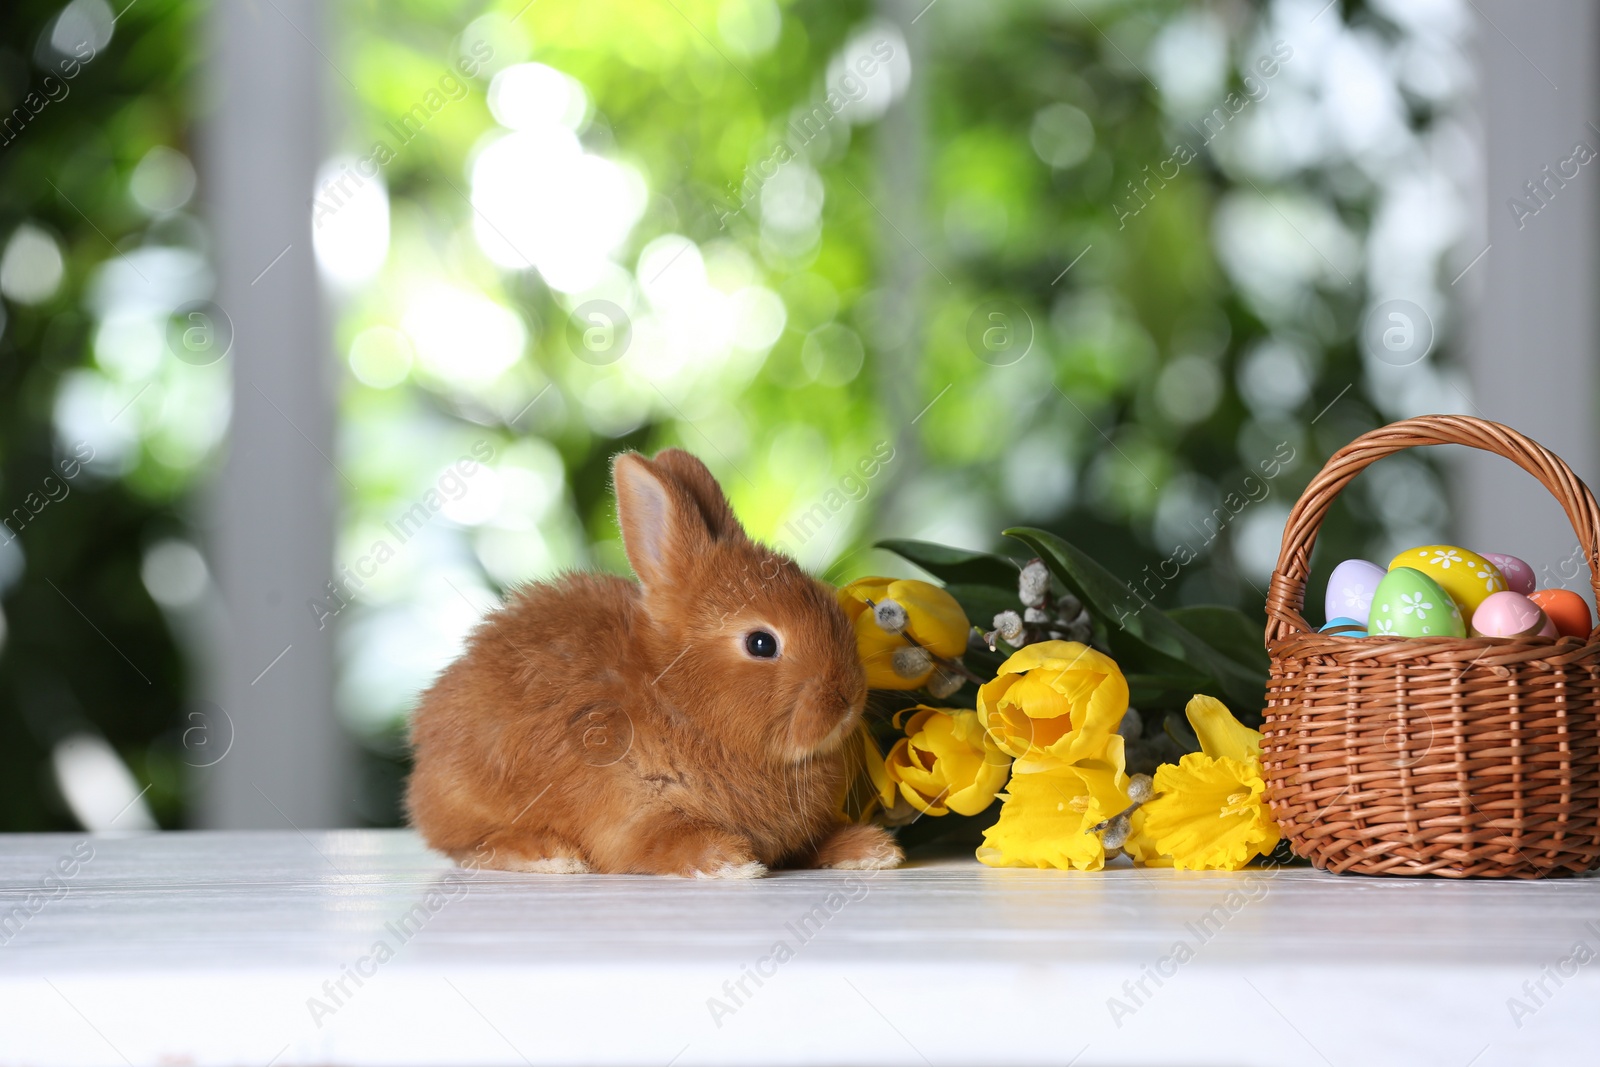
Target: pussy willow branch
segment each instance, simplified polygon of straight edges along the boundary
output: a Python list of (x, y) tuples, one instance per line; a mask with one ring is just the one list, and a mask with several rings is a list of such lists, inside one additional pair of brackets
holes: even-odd
[(954, 660), (933, 656), (937, 663), (970, 681), (981, 686), (993, 679), (985, 679), (971, 670), (958, 660)]
[[(975, 673), (958, 660), (946, 658), (933, 653), (913, 637), (909, 632), (902, 630), (899, 635), (904, 638), (910, 646), (920, 648), (927, 653), (933, 662), (981, 686), (988, 681)], [(876, 603), (870, 598), (863, 598), (870, 609), (876, 609)]]
[(975, 673), (958, 660), (946, 658), (933, 653), (907, 632), (902, 631), (900, 635), (912, 646), (923, 649), (935, 663), (979, 685), (985, 684), (990, 679), (985, 679)]

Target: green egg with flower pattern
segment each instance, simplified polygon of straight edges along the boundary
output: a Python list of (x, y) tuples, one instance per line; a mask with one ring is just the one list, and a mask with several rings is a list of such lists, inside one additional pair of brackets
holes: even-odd
[(1420, 571), (1407, 567), (1396, 567), (1387, 573), (1374, 592), (1369, 623), (1370, 637), (1466, 637), (1466, 623), (1456, 602), (1439, 584)]

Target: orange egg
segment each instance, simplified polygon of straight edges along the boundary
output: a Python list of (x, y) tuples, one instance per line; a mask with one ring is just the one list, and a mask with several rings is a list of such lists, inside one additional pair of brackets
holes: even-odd
[(1588, 637), (1592, 627), (1592, 617), (1588, 603), (1581, 595), (1566, 589), (1537, 590), (1528, 597), (1544, 611), (1562, 636)]

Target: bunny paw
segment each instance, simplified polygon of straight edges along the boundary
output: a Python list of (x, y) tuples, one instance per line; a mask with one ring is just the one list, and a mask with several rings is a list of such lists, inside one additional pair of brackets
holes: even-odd
[(878, 870), (896, 868), (904, 861), (904, 854), (888, 831), (878, 826), (861, 824), (840, 827), (818, 847), (813, 866), (828, 869), (851, 870)]
[(557, 874), (581, 874), (594, 873), (594, 868), (578, 857), (547, 857), (530, 861), (516, 869), (532, 873)]
[(694, 877), (702, 879), (751, 879), (763, 877), (768, 873), (767, 866), (755, 861), (740, 863), (726, 863), (709, 870), (696, 870), (692, 872)]
[(512, 849), (480, 848), (471, 852), (458, 852), (450, 854), (456, 862), (465, 868), (480, 870), (497, 870), (524, 873), (563, 874), (579, 874), (594, 873), (595, 868), (577, 855), (532, 855)]
[(880, 870), (897, 868), (904, 860), (904, 856), (898, 847), (891, 846), (871, 855), (842, 859), (826, 865), (827, 869), (846, 870)]

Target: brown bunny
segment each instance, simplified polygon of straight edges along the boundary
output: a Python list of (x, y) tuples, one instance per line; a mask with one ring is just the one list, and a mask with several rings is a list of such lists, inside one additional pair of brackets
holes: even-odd
[(464, 864), (511, 870), (757, 877), (774, 865), (850, 868), (891, 868), (903, 859), (890, 834), (879, 826), (846, 824), (834, 813), (844, 787), (845, 741), (859, 720), (867, 689), (852, 630), (830, 589), (746, 535), (709, 470), (688, 452), (668, 448), (650, 461), (633, 452), (615, 458), (613, 476), (626, 551), (640, 582), (583, 572), (525, 588), (478, 626), (464, 651), (423, 696), (414, 718), (415, 769), (407, 791), (411, 820), (430, 845)]

